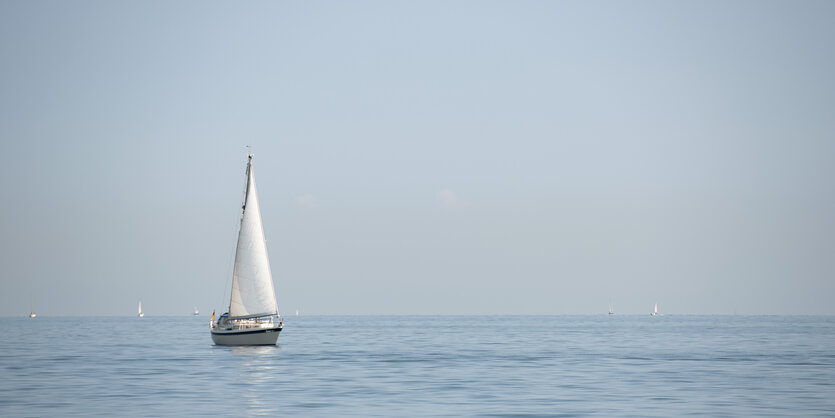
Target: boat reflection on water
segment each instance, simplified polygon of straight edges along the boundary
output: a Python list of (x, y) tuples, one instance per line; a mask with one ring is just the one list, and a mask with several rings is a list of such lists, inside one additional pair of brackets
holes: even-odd
[(252, 416), (273, 415), (277, 412), (274, 398), (264, 396), (264, 388), (280, 384), (277, 361), (280, 345), (267, 345), (265, 346), (235, 346), (229, 347), (215, 346), (229, 351), (231, 357), (237, 359), (237, 380), (245, 389), (238, 392), (239, 399), (243, 402), (243, 412), (240, 416)]

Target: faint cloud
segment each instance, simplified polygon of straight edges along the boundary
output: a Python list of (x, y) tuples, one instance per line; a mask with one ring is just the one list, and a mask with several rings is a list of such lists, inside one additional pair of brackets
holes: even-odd
[(440, 207), (450, 209), (463, 207), (465, 203), (454, 191), (448, 189), (444, 189), (436, 194), (436, 201)]
[(313, 209), (318, 208), (318, 202), (315, 196), (311, 194), (305, 194), (296, 198), (296, 203), (299, 208), (308, 209)]

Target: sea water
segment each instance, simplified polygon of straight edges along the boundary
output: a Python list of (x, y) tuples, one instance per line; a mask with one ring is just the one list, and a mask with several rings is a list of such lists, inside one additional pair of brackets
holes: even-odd
[(491, 316), (288, 316), (277, 347), (213, 347), (208, 328), (208, 317), (49, 317), (0, 319), (0, 417), (59, 416), (522, 416), (835, 416), (835, 317), (779, 316)]

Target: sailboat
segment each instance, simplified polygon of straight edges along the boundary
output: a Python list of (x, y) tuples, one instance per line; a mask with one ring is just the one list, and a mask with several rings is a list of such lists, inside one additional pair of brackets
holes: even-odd
[(37, 315), (34, 311), (32, 307), (32, 303), (30, 301), (30, 309), (29, 318), (36, 318), (37, 316)]
[(653, 312), (650, 313), (651, 316), (655, 316), (659, 315), (658, 307), (658, 303), (655, 303)]
[(193, 315), (195, 316), (199, 316), (199, 312), (197, 307), (195, 307), (193, 311)]
[(614, 314), (613, 310), (613, 306), (610, 302), (609, 307), (609, 309), (608, 313), (609, 315), (613, 315)]
[(138, 317), (144, 317), (144, 312), (142, 310), (142, 306), (141, 301), (140, 299), (138, 306)]
[(212, 339), (216, 345), (275, 345), (284, 324), (278, 311), (267, 251), (252, 165), (253, 155), (248, 153), (245, 190), (235, 258), (230, 302), (228, 311), (219, 316), (217, 321), (210, 320), (210, 328)]

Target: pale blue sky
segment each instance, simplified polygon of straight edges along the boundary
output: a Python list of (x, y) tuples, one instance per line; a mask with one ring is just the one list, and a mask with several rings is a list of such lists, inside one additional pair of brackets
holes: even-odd
[(0, 316), (26, 315), (30, 301), (41, 315), (133, 315), (140, 297), (148, 315), (187, 314), (196, 305), (204, 312), (226, 307), (245, 166), (245, 145), (251, 145), (280, 309), (285, 316), (298, 308), (305, 314), (548, 314), (605, 313), (611, 300), (619, 313), (648, 313), (656, 301), (666, 313), (835, 314), (835, 7), (832, 1), (575, 1), (371, 1), (231, 2), (1, 1), (0, 14)]

